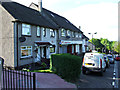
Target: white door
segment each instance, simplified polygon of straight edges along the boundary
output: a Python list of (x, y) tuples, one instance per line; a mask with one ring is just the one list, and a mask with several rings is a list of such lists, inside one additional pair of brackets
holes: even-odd
[(41, 60), (40, 53), (40, 47), (38, 47), (37, 57), (35, 58), (35, 62), (37, 62)]

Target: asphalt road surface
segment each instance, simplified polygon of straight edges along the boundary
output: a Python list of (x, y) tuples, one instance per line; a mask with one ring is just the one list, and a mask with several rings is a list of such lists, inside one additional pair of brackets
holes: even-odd
[[(118, 65), (116, 68), (114, 65), (115, 64), (110, 64), (110, 67), (105, 70), (107, 71), (103, 73), (103, 76), (100, 75), (100, 73), (92, 72), (88, 72), (87, 75), (85, 75), (81, 73), (80, 79), (79, 82), (78, 88), (113, 88), (112, 81), (113, 83), (113, 79), (114, 67), (117, 69), (118, 69)], [(115, 62), (116, 64), (119, 62)], [(118, 73), (117, 71), (116, 73)]]

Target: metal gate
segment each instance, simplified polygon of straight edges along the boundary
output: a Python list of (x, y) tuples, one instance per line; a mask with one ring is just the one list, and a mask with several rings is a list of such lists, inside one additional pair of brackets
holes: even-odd
[(24, 71), (14, 70), (8, 67), (3, 67), (2, 80), (2, 88), (5, 89), (12, 89), (10, 90), (15, 89), (15, 90), (18, 89), (28, 89), (35, 90), (36, 88), (36, 77), (35, 73), (31, 72)]

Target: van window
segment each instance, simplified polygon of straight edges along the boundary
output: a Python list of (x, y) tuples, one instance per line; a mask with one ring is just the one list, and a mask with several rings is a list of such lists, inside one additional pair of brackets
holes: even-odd
[(86, 56), (86, 59), (93, 59), (95, 57), (91, 56)]

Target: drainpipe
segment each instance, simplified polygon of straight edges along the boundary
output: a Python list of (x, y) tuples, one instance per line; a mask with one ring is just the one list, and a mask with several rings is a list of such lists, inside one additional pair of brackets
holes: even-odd
[(17, 52), (17, 70), (19, 66), (18, 55), (18, 21), (16, 24), (16, 36), (17, 34), (16, 38), (17, 36), (16, 44), (17, 42), (17, 48), (16, 46)]

